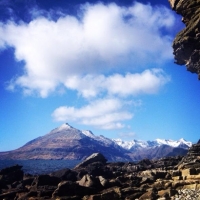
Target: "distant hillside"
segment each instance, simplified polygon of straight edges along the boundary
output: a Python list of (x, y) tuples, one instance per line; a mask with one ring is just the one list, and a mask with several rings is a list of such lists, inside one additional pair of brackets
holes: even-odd
[(165, 140), (158, 139), (155, 141), (147, 141), (147, 142), (136, 140), (128, 142), (120, 139), (112, 140), (103, 136), (96, 136), (90, 131), (81, 131), (73, 127), (66, 123), (57, 128), (53, 129), (52, 131), (45, 135), (37, 138), (27, 143), (23, 146), (15, 150), (6, 152), (0, 152), (0, 159), (13, 159), (17, 160), (24, 159), (22, 160), (31, 159), (60, 159), (81, 160), (87, 157), (93, 153), (98, 152), (102, 153), (108, 160), (113, 161), (122, 160), (127, 161), (136, 160), (140, 160), (144, 158), (157, 158), (174, 155), (184, 155), (187, 153), (187, 149), (190, 147), (191, 143), (181, 139), (179, 141)]

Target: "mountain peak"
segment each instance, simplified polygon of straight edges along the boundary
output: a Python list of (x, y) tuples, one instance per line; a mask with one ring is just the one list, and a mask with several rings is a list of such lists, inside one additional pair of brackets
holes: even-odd
[(67, 123), (62, 124), (60, 127), (57, 128), (61, 130), (66, 129), (70, 129), (74, 128)]
[(59, 132), (66, 131), (71, 129), (75, 129), (75, 128), (71, 126), (67, 123), (65, 123), (60, 126), (54, 129), (50, 132), (47, 134), (54, 134)]
[(181, 138), (179, 139), (180, 143), (182, 141), (183, 142), (187, 141), (183, 138)]

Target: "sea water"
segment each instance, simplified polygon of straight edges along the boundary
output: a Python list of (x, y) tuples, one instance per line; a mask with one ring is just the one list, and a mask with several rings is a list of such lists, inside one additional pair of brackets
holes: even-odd
[(75, 166), (82, 161), (79, 160), (0, 160), (0, 170), (4, 168), (13, 166), (18, 164), (19, 165), (23, 166), (22, 171), (23, 169), (24, 173), (35, 174), (33, 175), (40, 174), (46, 174), (62, 169), (67, 168), (71, 169), (75, 167)]

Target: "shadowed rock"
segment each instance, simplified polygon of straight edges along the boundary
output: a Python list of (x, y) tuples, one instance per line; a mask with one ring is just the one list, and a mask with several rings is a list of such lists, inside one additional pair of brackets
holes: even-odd
[(179, 164), (179, 168), (181, 169), (194, 167), (196, 168), (200, 168), (200, 144), (198, 140), (198, 143), (192, 145), (192, 146), (189, 150), (186, 156), (183, 157), (183, 158)]
[[(0, 187), (0, 200), (8, 199), (23, 200), (33, 199), (42, 200), (46, 199), (51, 200), (60, 199), (65, 200), (69, 199), (78, 200), (126, 200), (137, 199), (141, 200), (152, 199), (182, 199), (177, 191), (181, 188), (193, 190), (197, 193), (200, 188), (200, 168), (195, 167), (200, 156), (200, 143), (193, 145), (186, 156), (181, 161), (184, 166), (183, 168), (179, 168), (180, 164), (176, 165), (180, 161), (180, 157), (169, 158), (165, 158), (157, 160), (151, 160), (145, 159), (138, 163), (128, 162), (107, 163), (105, 157), (100, 154), (93, 154), (80, 164), (73, 169), (65, 169), (54, 172), (48, 175), (39, 175), (35, 176), (30, 174), (19, 177), (11, 182), (6, 181), (5, 177), (16, 172), (21, 170), (20, 166), (15, 166), (1, 170), (0, 181), (4, 187)], [(191, 199), (200, 198), (200, 192)]]
[(173, 51), (175, 62), (176, 63), (180, 65), (186, 65), (188, 71), (199, 74), (198, 75), (199, 80), (200, 78), (200, 0), (169, 0), (171, 6), (174, 11), (182, 16), (182, 21), (186, 26), (183, 30), (178, 33), (175, 38), (173, 44)]

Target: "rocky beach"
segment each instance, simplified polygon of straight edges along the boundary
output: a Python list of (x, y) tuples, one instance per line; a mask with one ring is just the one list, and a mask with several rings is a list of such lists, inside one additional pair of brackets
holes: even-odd
[(0, 200), (41, 200), (45, 199), (54, 200), (101, 200), (105, 199), (122, 200), (140, 200), (149, 199), (153, 200), (160, 199), (177, 199), (200, 199), (200, 141), (190, 148), (186, 156), (167, 157), (155, 160), (144, 159), (137, 163), (131, 162), (107, 162), (106, 158), (101, 153), (94, 153), (72, 169), (67, 168), (48, 174), (37, 175), (25, 174), (22, 169), (22, 166), (17, 165), (0, 170)]

